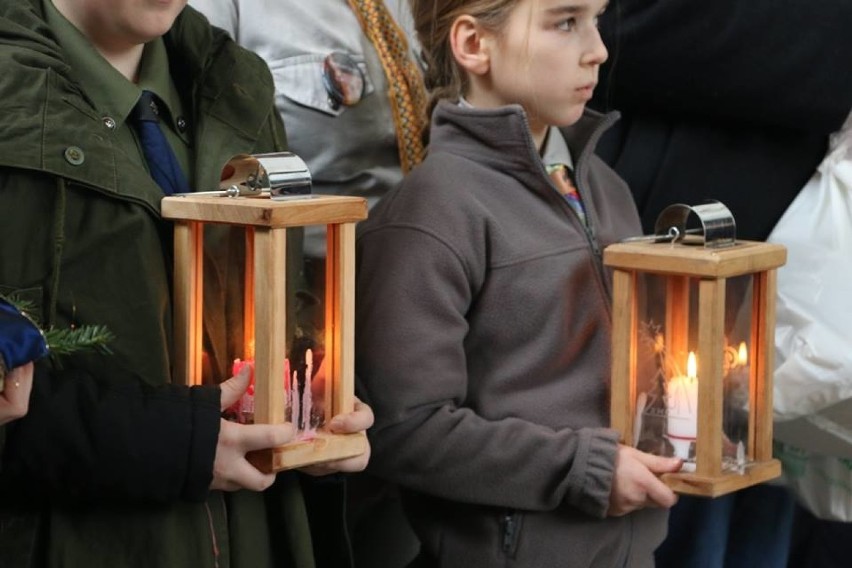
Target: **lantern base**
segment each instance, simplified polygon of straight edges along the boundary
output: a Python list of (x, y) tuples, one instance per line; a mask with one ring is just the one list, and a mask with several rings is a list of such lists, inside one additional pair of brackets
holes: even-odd
[(293, 442), (279, 447), (247, 453), (247, 460), (258, 469), (264, 473), (277, 472), (342, 459), (354, 457), (362, 454), (368, 450), (368, 443), (366, 434), (362, 432), (351, 434), (333, 434), (326, 432), (318, 432), (316, 436), (310, 440)]
[(662, 481), (677, 493), (714, 498), (779, 477), (781, 473), (781, 463), (776, 458), (761, 462), (752, 462), (746, 465), (744, 473), (732, 472), (726, 472), (716, 476), (707, 476), (695, 473), (670, 473), (661, 475)]

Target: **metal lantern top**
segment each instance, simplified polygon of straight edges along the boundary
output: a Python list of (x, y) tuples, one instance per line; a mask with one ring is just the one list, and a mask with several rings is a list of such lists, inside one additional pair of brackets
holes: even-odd
[(613, 267), (659, 273), (682, 274), (713, 278), (724, 278), (773, 269), (782, 266), (786, 261), (786, 248), (780, 245), (736, 239), (736, 222), (730, 210), (722, 202), (714, 201), (698, 205), (672, 204), (662, 211), (656, 222), (654, 234), (629, 238), (606, 249), (604, 257), (605, 264)]
[(279, 152), (262, 154), (236, 154), (223, 167), (220, 177), (220, 186), (218, 190), (202, 191), (175, 195), (182, 196), (258, 197), (264, 196), (277, 200), (305, 197), (311, 194), (312, 178), (308, 167), (300, 157), (290, 152)]
[[(669, 206), (659, 214), (655, 227), (655, 239), (657, 243), (666, 240), (674, 242), (683, 242), (688, 243), (690, 238), (709, 248), (719, 248), (731, 246), (736, 243), (736, 224), (732, 213), (725, 205), (718, 201), (714, 201), (703, 204), (691, 206), (683, 204), (674, 204)], [(700, 228), (689, 228), (688, 224), (692, 216), (701, 224)]]

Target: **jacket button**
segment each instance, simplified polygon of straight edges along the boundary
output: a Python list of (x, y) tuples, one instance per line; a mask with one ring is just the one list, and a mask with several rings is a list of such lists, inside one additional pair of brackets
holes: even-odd
[(112, 117), (106, 116), (104, 117), (103, 118), (103, 122), (106, 127), (111, 130), (115, 129), (116, 127), (116, 123), (115, 121)]
[(187, 126), (187, 122), (185, 118), (181, 116), (177, 118), (177, 124), (178, 130), (182, 133), (186, 130)]
[(67, 162), (72, 165), (77, 166), (83, 164), (85, 160), (85, 155), (82, 149), (76, 146), (68, 146), (64, 152), (64, 156)]

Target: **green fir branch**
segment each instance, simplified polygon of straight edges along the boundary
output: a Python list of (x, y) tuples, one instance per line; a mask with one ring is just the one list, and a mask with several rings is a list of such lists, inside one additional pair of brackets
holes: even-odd
[(59, 329), (53, 328), (45, 331), (45, 336), (51, 355), (61, 356), (84, 350), (94, 350), (103, 354), (112, 354), (107, 344), (113, 340), (115, 336), (103, 325), (93, 325), (67, 329)]
[(52, 328), (47, 330), (43, 329), (40, 322), (36, 321), (30, 314), (35, 312), (35, 304), (16, 295), (12, 294), (7, 296), (0, 295), (5, 300), (10, 303), (23, 314), (31, 319), (36, 326), (43, 332), (51, 357), (57, 357), (67, 355), (80, 351), (93, 350), (102, 354), (111, 354), (112, 352), (107, 344), (115, 339), (114, 335), (104, 325), (88, 325), (65, 329)]

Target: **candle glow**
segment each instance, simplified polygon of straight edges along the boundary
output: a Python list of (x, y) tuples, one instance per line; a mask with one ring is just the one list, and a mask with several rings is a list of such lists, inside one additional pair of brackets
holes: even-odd
[(738, 366), (744, 366), (748, 364), (748, 355), (746, 343), (744, 341), (739, 344), (737, 359)]

